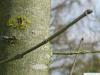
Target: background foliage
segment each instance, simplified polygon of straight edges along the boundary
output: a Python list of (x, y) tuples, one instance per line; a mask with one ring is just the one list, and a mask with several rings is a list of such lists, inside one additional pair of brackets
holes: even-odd
[[(100, 1), (98, 0), (51, 0), (51, 19), (50, 34), (52, 34), (61, 28), (65, 25), (67, 24), (78, 16), (84, 11), (87, 9), (92, 9), (93, 11), (94, 12), (90, 15), (81, 20), (64, 33), (56, 38), (51, 42), (53, 50), (54, 51), (59, 51), (63, 52), (64, 51), (68, 52), (72, 52), (76, 50), (80, 42), (81, 38), (85, 39), (83, 40), (81, 45), (80, 48), (81, 51), (91, 51), (100, 50), (100, 17), (100, 9), (99, 11), (100, 5)], [(85, 54), (83, 55), (79, 55), (77, 59), (76, 65), (74, 69), (73, 75), (81, 75), (85, 72), (100, 72), (99, 66), (100, 68), (100, 55), (98, 54)], [(76, 55), (53, 55), (52, 60), (52, 62), (50, 66), (50, 75), (69, 75), (75, 56)]]

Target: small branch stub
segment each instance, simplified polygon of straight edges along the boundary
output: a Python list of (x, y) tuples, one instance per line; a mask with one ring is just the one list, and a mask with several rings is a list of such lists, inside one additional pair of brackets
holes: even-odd
[(2, 36), (0, 39), (4, 42), (11, 44), (14, 44), (17, 40), (15, 36), (10, 36), (12, 37), (6, 36)]

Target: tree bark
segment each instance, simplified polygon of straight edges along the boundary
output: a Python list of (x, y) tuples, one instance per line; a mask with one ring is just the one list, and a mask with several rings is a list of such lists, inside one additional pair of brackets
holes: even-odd
[[(48, 35), (49, 27), (50, 9), (50, 0), (1, 0), (0, 3), (0, 61), (6, 59), (7, 59), (7, 57), (11, 56), (18, 53), (25, 51), (29, 49), (46, 38)], [(0, 75), (48, 75), (48, 66), (50, 59), (51, 55), (51, 51), (49, 47), (49, 44), (47, 44), (30, 53), (24, 56), (24, 58), (17, 60), (11, 61), (7, 63), (0, 65)]]

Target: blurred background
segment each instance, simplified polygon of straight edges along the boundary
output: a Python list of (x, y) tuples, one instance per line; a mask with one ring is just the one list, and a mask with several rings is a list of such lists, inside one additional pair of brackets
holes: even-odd
[[(82, 19), (73, 26), (71, 27), (66, 31), (62, 34), (51, 41), (51, 45), (53, 52), (59, 51), (60, 52), (76, 52), (74, 51), (78, 49), (79, 45), (80, 46), (80, 50), (83, 51), (99, 51), (100, 49), (100, 9), (100, 0), (51, 0), (51, 14), (50, 31), (50, 35), (54, 34), (57, 31), (66, 25), (77, 17), (81, 14), (86, 10), (88, 9), (92, 9), (93, 11), (93, 13), (89, 15)], [(77, 60), (74, 67), (73, 74), (74, 75), (83, 75), (83, 73), (88, 72), (100, 72), (100, 54), (81, 54), (77, 56)], [(72, 67), (73, 63), (75, 59), (76, 55), (61, 55), (53, 54), (51, 61), (52, 60), (50, 67), (50, 75), (72, 75), (70, 74)], [(81, 40), (83, 38), (82, 42)], [(80, 43), (81, 41), (81, 44)]]

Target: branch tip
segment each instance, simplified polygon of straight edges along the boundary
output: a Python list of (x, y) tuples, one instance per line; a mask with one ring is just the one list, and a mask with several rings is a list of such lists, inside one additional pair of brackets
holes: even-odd
[(89, 9), (84, 12), (87, 14), (91, 14), (93, 11), (90, 9)]

